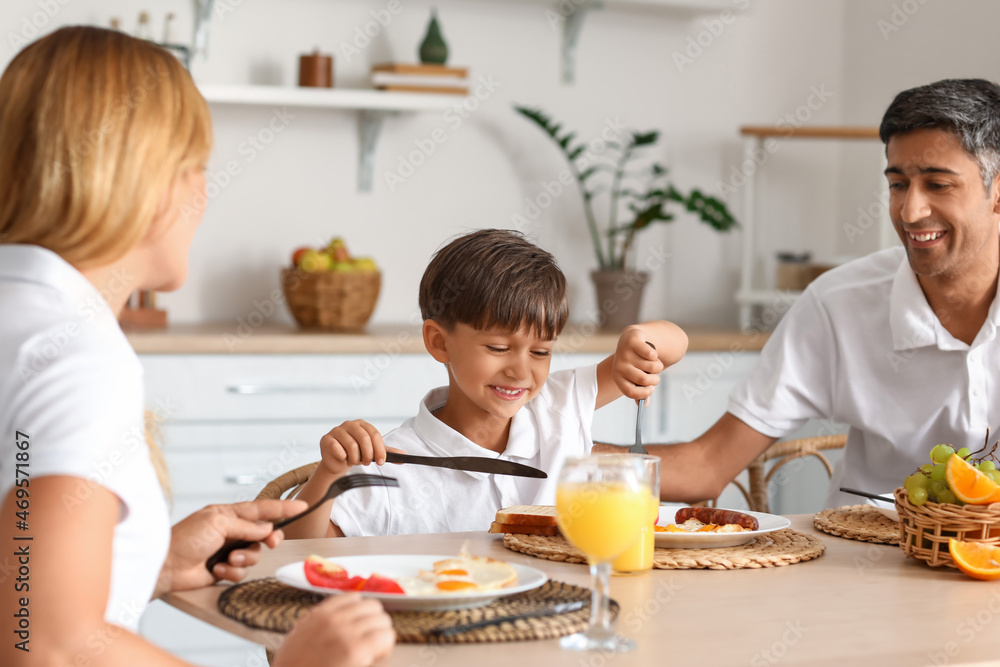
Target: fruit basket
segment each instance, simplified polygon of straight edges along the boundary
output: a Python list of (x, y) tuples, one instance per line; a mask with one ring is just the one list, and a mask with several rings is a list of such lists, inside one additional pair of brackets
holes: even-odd
[(370, 318), (376, 305), (381, 285), (381, 274), (378, 270), (306, 272), (298, 268), (287, 268), (282, 270), (282, 286), (290, 312), (301, 328), (334, 331), (359, 331)]
[(960, 505), (952, 503), (927, 502), (919, 506), (910, 502), (908, 491), (902, 486), (894, 491), (896, 508), (900, 518), (900, 546), (907, 556), (924, 561), (932, 567), (956, 567), (949, 552), (949, 537), (962, 541), (979, 542), (1000, 546), (1000, 502), (987, 505)]

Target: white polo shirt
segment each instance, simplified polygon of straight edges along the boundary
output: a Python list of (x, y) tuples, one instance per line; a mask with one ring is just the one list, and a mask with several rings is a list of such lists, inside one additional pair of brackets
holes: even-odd
[[(15, 485), (15, 432), (27, 433), (29, 485), (47, 474), (80, 477), (75, 497), (65, 498), (66, 520), (71, 521), (76, 501), (85, 499), (100, 484), (120, 499), (120, 516), (114, 531), (110, 588), (105, 620), (134, 630), (153, 591), (169, 545), (170, 527), (167, 506), (150, 459), (144, 435), (143, 368), (102, 295), (83, 275), (56, 254), (34, 245), (0, 245), (0, 460), (0, 497), (5, 497)], [(27, 537), (33, 534), (29, 496), (27, 529), (19, 532)]]
[(946, 330), (931, 309), (901, 247), (881, 251), (829, 271), (813, 282), (783, 319), (763, 349), (758, 365), (730, 396), (729, 411), (762, 434), (778, 438), (802, 426), (808, 419), (830, 419), (850, 426), (844, 458), (832, 478), (827, 506), (854, 504), (858, 498), (837, 491), (841, 485), (874, 492), (887, 492), (901, 485), (906, 476), (928, 461), (930, 448), (940, 443), (980, 450), (989, 427), (991, 443), (1000, 437), (1000, 403), (997, 392), (1000, 346), (997, 335), (1000, 307), (995, 297), (984, 325), (970, 346), (956, 339)]
[(556, 475), (567, 457), (587, 455), (592, 447), (591, 427), (597, 394), (596, 365), (552, 373), (537, 396), (516, 413), (512, 420), (506, 451), (501, 454), (480, 447), (437, 419), (432, 413), (446, 403), (448, 387), (431, 390), (420, 403), (418, 415), (384, 436), (385, 444), (414, 455), (437, 456), (478, 456), (517, 462), (547, 471), (548, 479), (540, 479), (462, 471), (411, 464), (358, 467), (351, 472), (389, 475), (399, 480), (399, 488), (367, 487), (351, 490), (334, 501), (330, 519), (348, 536), (474, 531), (487, 531), (499, 508), (520, 504), (555, 504)]

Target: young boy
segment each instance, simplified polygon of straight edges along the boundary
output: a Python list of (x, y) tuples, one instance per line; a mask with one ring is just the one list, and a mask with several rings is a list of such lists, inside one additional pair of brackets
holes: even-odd
[[(428, 352), (447, 367), (449, 383), (426, 394), (416, 416), (383, 438), (371, 424), (356, 419), (333, 429), (320, 440), (322, 460), (298, 497), (311, 503), (321, 498), (331, 482), (358, 464), (371, 467), (366, 472), (399, 478), (400, 488), (370, 487), (352, 490), (335, 500), (331, 514), (318, 511), (285, 529), (286, 537), (348, 536), (486, 530), (500, 508), (520, 504), (554, 504), (556, 475), (566, 457), (589, 454), (593, 411), (624, 395), (634, 399), (646, 399), (659, 381), (658, 373), (679, 360), (687, 349), (687, 336), (675, 324), (659, 321), (630, 326), (622, 332), (615, 353), (596, 365), (548, 374), (552, 348), (568, 317), (565, 277), (551, 255), (513, 231), (485, 229), (457, 238), (438, 252), (425, 271), (419, 289), (423, 339)], [(550, 476), (545, 480), (403, 464), (379, 471), (388, 450), (431, 456), (473, 456), (499, 458), (546, 470)]]

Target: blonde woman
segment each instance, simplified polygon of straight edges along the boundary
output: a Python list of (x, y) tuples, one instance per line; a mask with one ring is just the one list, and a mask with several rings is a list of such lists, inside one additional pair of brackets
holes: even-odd
[[(209, 575), (204, 561), (229, 538), (256, 540), (275, 547), (283, 537), (267, 521), (305, 509), (302, 501), (270, 501), (208, 507), (170, 528), (167, 509), (144, 436), (142, 368), (115, 320), (131, 291), (177, 289), (186, 278), (188, 249), (205, 207), (205, 166), (212, 143), (209, 111), (187, 72), (167, 51), (117, 32), (85, 27), (60, 29), (23, 49), (0, 78), (0, 503), (0, 636), (0, 665), (177, 665), (183, 663), (133, 633), (147, 600), (169, 592), (208, 585), (219, 579), (238, 581), (258, 558), (259, 548), (235, 551)], [(395, 641), (390, 620), (376, 601), (340, 596), (322, 603), (292, 631), (275, 658), (275, 665), (365, 665), (387, 654)]]

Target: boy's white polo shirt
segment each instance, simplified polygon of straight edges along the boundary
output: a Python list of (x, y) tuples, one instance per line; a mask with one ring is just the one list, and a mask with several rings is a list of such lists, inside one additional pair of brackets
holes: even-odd
[(808, 419), (830, 419), (850, 426), (846, 450), (832, 480), (827, 506), (854, 504), (857, 498), (838, 492), (841, 485), (873, 492), (887, 492), (901, 485), (904, 478), (929, 460), (929, 450), (940, 442), (980, 450), (989, 427), (993, 441), (1000, 425), (1000, 403), (997, 399), (1000, 364), (1000, 300), (994, 298), (985, 323), (970, 346), (949, 334), (931, 309), (901, 247), (881, 251), (825, 273), (811, 284), (783, 319), (763, 349), (758, 365), (733, 393), (728, 407), (731, 413), (763, 434), (778, 438), (802, 426)]
[[(105, 620), (134, 630), (152, 594), (169, 546), (170, 528), (167, 506), (150, 458), (144, 435), (144, 394), (142, 366), (102, 295), (81, 273), (50, 250), (28, 245), (0, 245), (0, 402), (0, 499), (10, 492), (15, 482), (15, 431), (27, 433), (29, 488), (44, 476), (61, 475), (79, 478), (73, 495), (61, 503), (72, 521), (74, 509), (100, 486), (114, 493), (120, 501), (120, 515), (113, 535), (111, 576)], [(24, 535), (32, 535), (31, 507)]]
[(443, 387), (430, 391), (420, 403), (418, 415), (383, 437), (385, 444), (414, 455), (435, 456), (479, 456), (512, 461), (544, 470), (549, 474), (547, 480), (463, 471), (410, 464), (358, 467), (351, 472), (389, 475), (399, 480), (400, 488), (368, 487), (348, 491), (334, 502), (330, 518), (348, 536), (425, 533), (487, 530), (500, 508), (520, 504), (555, 504), (556, 475), (567, 457), (587, 455), (592, 447), (591, 427), (597, 394), (596, 365), (551, 373), (539, 394), (514, 415), (506, 449), (503, 455), (480, 447), (437, 419), (432, 413), (445, 404), (449, 388)]

